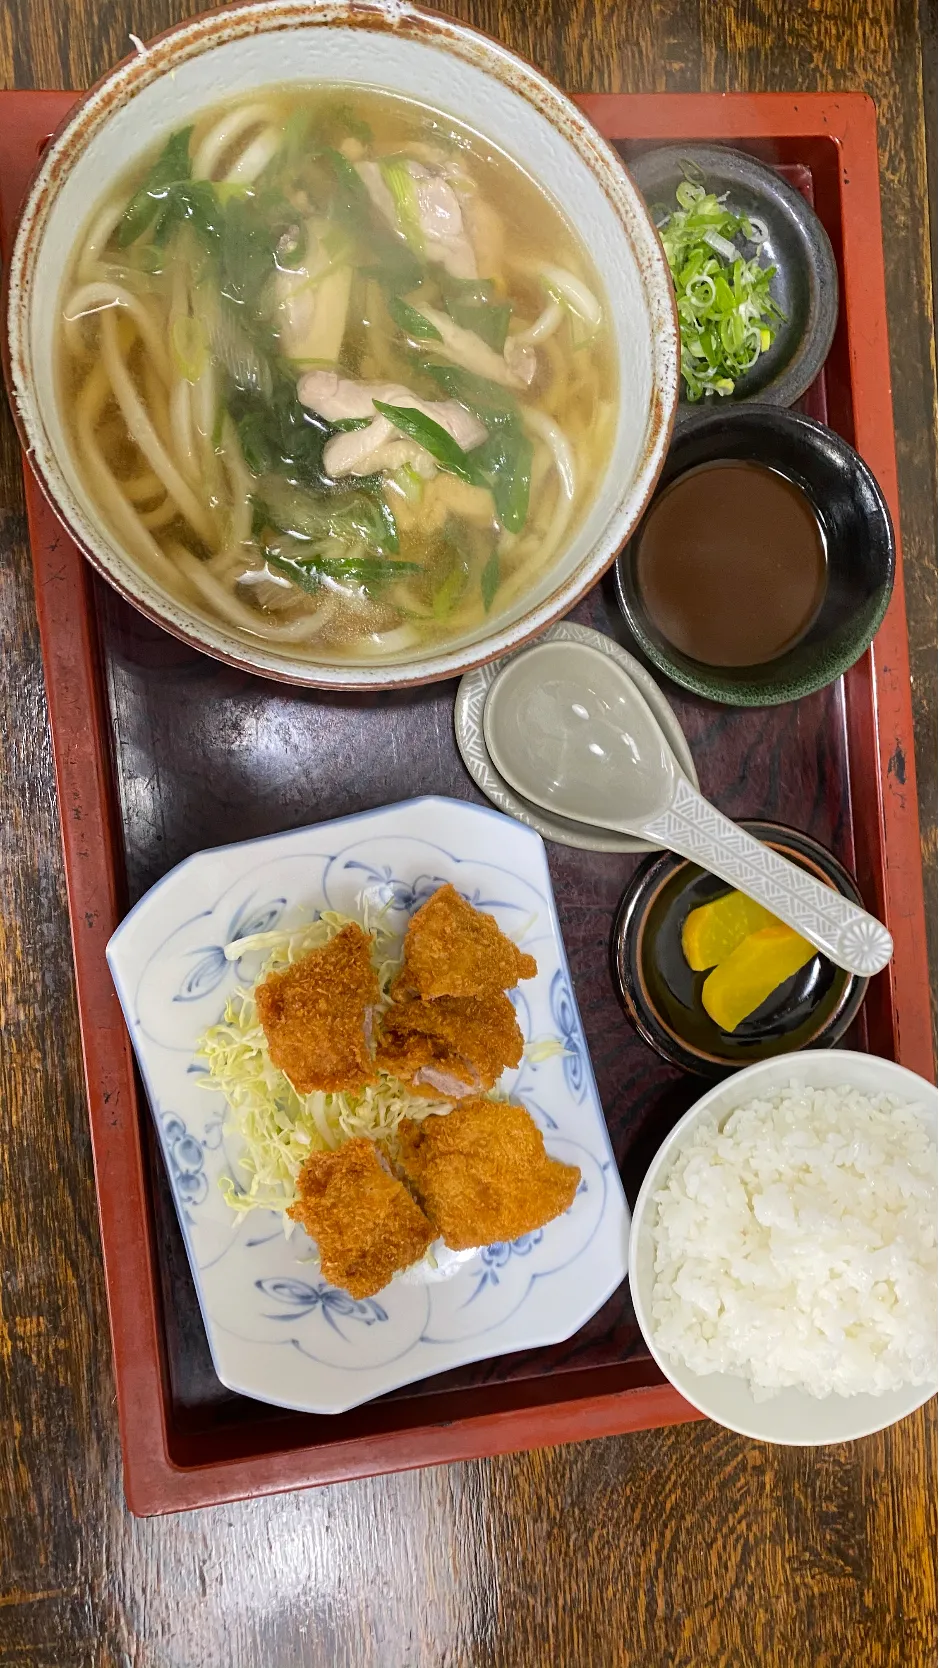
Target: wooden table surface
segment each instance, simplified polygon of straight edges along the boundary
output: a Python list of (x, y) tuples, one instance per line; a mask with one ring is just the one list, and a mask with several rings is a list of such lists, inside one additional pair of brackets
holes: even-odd
[[(659, 1668), (862, 1668), (922, 1668), (935, 1660), (933, 1562), (934, 1412), (923, 1412), (881, 1437), (817, 1453), (768, 1449), (704, 1424), (221, 1507), (171, 1518), (134, 1521), (124, 1503), (52, 770), (15, 439), (5, 408), (0, 419), (0, 599), (4, 652), (0, 710), (6, 762), (0, 776), (0, 1107), (0, 1668), (300, 1668)], [(909, 0), (466, 0), (451, 9), (520, 50), (572, 91), (867, 89), (879, 104), (885, 241), (927, 890), (935, 900), (934, 423), (924, 78), (935, 94), (935, 6)], [(191, 0), (0, 0), (0, 84), (9, 87), (83, 87), (125, 52), (129, 30), (144, 37), (186, 16)]]

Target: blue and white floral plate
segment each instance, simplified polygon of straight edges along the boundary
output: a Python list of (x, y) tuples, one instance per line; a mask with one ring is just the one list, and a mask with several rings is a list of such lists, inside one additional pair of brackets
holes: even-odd
[[(108, 958), (149, 1096), (194, 1276), (216, 1373), (231, 1389), (271, 1403), (317, 1413), (337, 1413), (412, 1381), (480, 1359), (566, 1340), (590, 1318), (626, 1276), (629, 1218), (574, 998), (541, 837), (508, 817), (461, 801), (430, 797), (192, 856), (159, 882), (133, 909), (108, 944)], [(359, 914), (362, 896), (390, 907), (385, 923), (404, 932), (409, 914), (447, 880), (538, 959), (538, 975), (514, 993), (526, 1044), (557, 1037), (565, 1050), (546, 1059), (538, 1049), (499, 1085), (524, 1102), (544, 1133), (548, 1153), (581, 1169), (582, 1183), (568, 1213), (535, 1233), (476, 1252), (443, 1282), (399, 1277), (373, 1299), (357, 1302), (322, 1278), (311, 1241), (298, 1228), (288, 1242), (277, 1214), (259, 1211), (236, 1217), (223, 1200), (218, 1178), (237, 1173), (237, 1153), (225, 1131), (223, 1099), (200, 1086), (195, 1048), (206, 1028), (218, 1020), (239, 977), (239, 964), (226, 960), (225, 945), (309, 909)]]

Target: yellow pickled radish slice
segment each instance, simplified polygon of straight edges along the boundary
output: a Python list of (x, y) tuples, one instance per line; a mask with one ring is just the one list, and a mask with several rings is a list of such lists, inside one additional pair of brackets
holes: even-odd
[(701, 990), (704, 1009), (722, 1030), (731, 1032), (761, 1005), (773, 991), (815, 955), (815, 948), (788, 926), (776, 922), (747, 936), (707, 977)]
[(730, 955), (748, 935), (776, 923), (776, 917), (762, 905), (738, 891), (733, 890), (691, 911), (682, 925), (682, 948), (689, 965), (695, 972), (714, 967)]

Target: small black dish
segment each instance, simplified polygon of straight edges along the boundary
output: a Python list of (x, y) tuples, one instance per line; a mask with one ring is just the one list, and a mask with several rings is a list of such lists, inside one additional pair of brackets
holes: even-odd
[[(771, 346), (738, 382), (727, 403), (736, 404), (754, 399), (784, 407), (793, 405), (817, 377), (830, 349), (838, 317), (839, 291), (836, 262), (827, 233), (807, 200), (774, 170), (746, 153), (716, 145), (683, 145), (646, 152), (629, 163), (630, 172), (651, 210), (677, 208), (675, 193), (689, 163), (701, 170), (706, 189), (720, 196), (728, 192), (728, 206), (734, 213), (757, 217), (765, 224), (769, 238), (759, 248), (760, 263), (777, 267), (769, 290), (785, 317)], [(702, 405), (681, 400), (678, 413), (679, 422)], [(702, 407), (712, 409), (718, 396), (708, 396)], [(757, 250), (753, 244), (742, 249), (749, 259)]]
[[(635, 560), (645, 518), (616, 560), (614, 576), (618, 601), (633, 636), (649, 661), (681, 686), (707, 698), (736, 706), (767, 706), (796, 700), (834, 682), (866, 651), (882, 621), (891, 596), (895, 571), (895, 538), (888, 506), (870, 468), (838, 434), (812, 419), (768, 405), (751, 405), (698, 413), (676, 432), (653, 500), (681, 474), (719, 458), (760, 463), (788, 478), (805, 492), (821, 525), (826, 549), (827, 587), (819, 613), (804, 637), (775, 659), (750, 667), (711, 666), (687, 657), (660, 634), (644, 608), (636, 580)], [(741, 606), (753, 606), (758, 599), (743, 597)]]
[[(614, 978), (625, 1012), (644, 1040), (663, 1057), (685, 1070), (715, 1079), (771, 1056), (802, 1049), (833, 1046), (844, 1034), (860, 1007), (869, 981), (838, 968), (820, 953), (782, 984), (732, 1033), (723, 1032), (704, 1010), (699, 994), (707, 973), (690, 970), (681, 947), (681, 926), (690, 910), (730, 890), (725, 882), (673, 853), (651, 858), (635, 875), (622, 900), (614, 925), (611, 948)], [(751, 834), (851, 900), (864, 907), (855, 882), (834, 856), (805, 834), (777, 824), (756, 821), (741, 823)]]

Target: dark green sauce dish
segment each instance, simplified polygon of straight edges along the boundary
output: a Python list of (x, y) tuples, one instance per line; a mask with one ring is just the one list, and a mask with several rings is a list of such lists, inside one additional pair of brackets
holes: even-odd
[[(617, 558), (614, 577), (618, 602), (636, 644), (647, 661), (682, 687), (711, 700), (735, 706), (768, 706), (793, 701), (833, 683), (866, 652), (886, 612), (894, 584), (896, 554), (894, 530), (884, 495), (867, 465), (837, 433), (804, 415), (767, 405), (732, 405), (688, 418), (674, 436), (655, 496), (633, 536)], [(712, 665), (690, 658), (659, 632), (643, 601), (637, 577), (637, 557), (644, 526), (662, 492), (685, 473), (718, 460), (757, 463), (785, 477), (805, 494), (819, 524), (825, 549), (826, 581), (822, 603), (807, 631), (780, 655), (756, 665)], [(740, 608), (759, 608), (760, 594), (741, 588)], [(749, 504), (743, 499), (738, 509), (744, 527)], [(752, 537), (759, 538), (759, 526), (752, 525)]]

